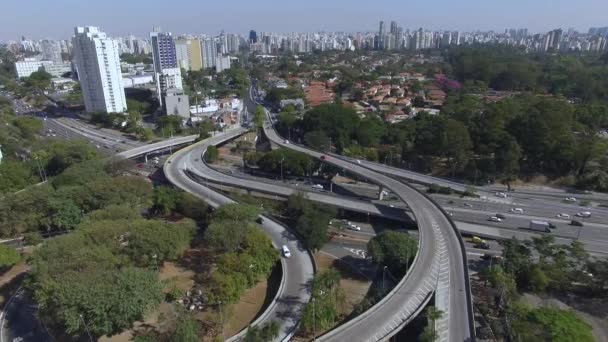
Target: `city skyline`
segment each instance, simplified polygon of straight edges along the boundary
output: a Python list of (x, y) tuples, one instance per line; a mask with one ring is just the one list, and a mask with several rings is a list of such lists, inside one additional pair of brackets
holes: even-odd
[(149, 2), (136, 0), (125, 3), (114, 0), (88, 4), (85, 8), (69, 0), (50, 3), (35, 0), (29, 11), (21, 11), (23, 4), (15, 0), (8, 0), (4, 5), (5, 13), (12, 13), (2, 20), (3, 24), (0, 33), (0, 41), (17, 40), (23, 35), (31, 39), (65, 39), (71, 37), (71, 28), (80, 25), (93, 25), (106, 28), (109, 36), (137, 35), (146, 36), (152, 26), (158, 26), (177, 35), (189, 33), (201, 33), (216, 34), (223, 30), (244, 35), (251, 29), (270, 32), (365, 32), (376, 31), (378, 20), (394, 20), (402, 27), (412, 29), (421, 27), (433, 30), (490, 31), (500, 32), (507, 28), (527, 28), (532, 32), (544, 32), (559, 28), (567, 29), (571, 27), (585, 33), (589, 27), (606, 26), (606, 21), (603, 15), (608, 9), (608, 2), (595, 0), (585, 0), (574, 3), (561, 0), (528, 2), (519, 0), (503, 3), (491, 4), (478, 0), (464, 0), (457, 3), (442, 0), (404, 5), (396, 1), (385, 1), (372, 3), (335, 1), (330, 5), (315, 0), (307, 2), (306, 8), (285, 4), (279, 10), (272, 1), (243, 2), (227, 4), (203, 4), (190, 0), (180, 0), (167, 3), (158, 2), (152, 7)]

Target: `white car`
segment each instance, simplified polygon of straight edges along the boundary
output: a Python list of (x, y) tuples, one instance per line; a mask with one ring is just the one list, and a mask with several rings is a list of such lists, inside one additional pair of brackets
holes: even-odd
[(500, 222), (503, 221), (499, 218), (495, 216), (490, 216), (488, 220), (492, 222)]
[(285, 258), (290, 258), (291, 256), (291, 254), (289, 248), (285, 245), (283, 245), (282, 248), (282, 253)]
[(351, 223), (349, 223), (348, 228), (348, 229), (356, 231), (360, 231), (361, 229), (361, 227)]
[(511, 208), (510, 211), (514, 213), (524, 213), (524, 210), (521, 208)]
[(285, 144), (289, 144), (289, 140), (285, 139), (284, 142)]
[(315, 184), (311, 186), (314, 188), (317, 189), (324, 189), (323, 185), (319, 184)]
[(586, 218), (591, 217), (591, 212), (587, 211), (583, 211), (585, 212), (579, 212), (575, 215), (578, 217)]
[(577, 200), (576, 198), (572, 197), (569, 197), (565, 198), (565, 201), (568, 202), (576, 202)]
[(555, 217), (562, 219), (569, 219), (572, 217), (568, 214), (564, 213), (560, 213)]
[(496, 197), (503, 198), (507, 198), (507, 194), (503, 192), (496, 192), (495, 195)]
[(359, 164), (361, 164), (361, 161), (357, 159), (356, 162)]

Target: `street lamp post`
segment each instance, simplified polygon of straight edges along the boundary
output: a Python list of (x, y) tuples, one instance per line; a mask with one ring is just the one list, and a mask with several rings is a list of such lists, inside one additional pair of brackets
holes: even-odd
[(387, 268), (386, 264), (383, 268), (382, 289), (385, 290), (385, 276)]
[(280, 165), (281, 179), (282, 183), (284, 181), (283, 176), (283, 167), (284, 157), (282, 157), (281, 161), (280, 159)]
[(222, 305), (222, 301), (220, 301), (218, 302), (219, 306), (220, 316), (220, 321), (222, 336), (222, 341), (224, 341), (225, 340), (224, 335), (224, 327), (223, 320)]
[(93, 342), (93, 340), (87, 325), (82, 314), (80, 314), (79, 317), (81, 320), (84, 326), (88, 336), (90, 342)]
[(312, 304), (313, 316), (313, 341), (316, 341), (316, 325), (315, 308), (315, 299), (314, 296), (311, 300)]

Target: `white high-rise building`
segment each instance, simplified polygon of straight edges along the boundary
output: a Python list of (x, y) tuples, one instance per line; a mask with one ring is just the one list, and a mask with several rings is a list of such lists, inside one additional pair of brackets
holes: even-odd
[(203, 62), (203, 68), (212, 68), (216, 66), (215, 62), (217, 57), (217, 46), (215, 40), (212, 38), (207, 38), (201, 42)]
[(73, 49), (74, 59), (83, 94), (85, 105), (87, 112), (125, 112), (127, 108), (126, 99), (122, 81), (118, 44), (115, 40), (108, 37), (96, 27), (76, 27), (73, 39)]

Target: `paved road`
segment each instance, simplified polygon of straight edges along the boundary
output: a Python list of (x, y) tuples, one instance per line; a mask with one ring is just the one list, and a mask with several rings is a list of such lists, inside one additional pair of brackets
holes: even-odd
[(51, 340), (45, 329), (38, 318), (38, 307), (31, 299), (24, 290), (20, 288), (9, 300), (0, 317), (0, 342), (45, 342)]
[[(279, 298), (276, 305), (267, 310), (265, 315), (255, 324), (263, 324), (274, 320), (280, 323), (280, 333), (277, 341), (287, 340), (294, 332), (301, 316), (304, 305), (308, 302), (310, 297), (309, 286), (314, 274), (314, 269), (311, 257), (299, 242), (295, 236), (290, 233), (282, 226), (264, 217), (263, 229), (271, 238), (275, 247), (279, 248), (283, 245), (287, 245), (292, 253), (291, 259), (282, 258), (283, 274), (285, 285), (278, 294)], [(185, 172), (194, 168), (191, 164), (192, 160), (196, 158), (191, 152), (191, 148), (186, 148), (176, 153), (165, 163), (164, 170), (166, 176), (173, 184), (201, 198), (215, 206), (234, 202), (228, 198), (192, 180)], [(241, 128), (211, 138), (200, 145), (206, 146), (219, 143), (231, 136), (236, 136), (241, 133)]]
[[(451, 196), (439, 196), (435, 198), (452, 216), (461, 232), (476, 234), (481, 232), (483, 236), (498, 238), (517, 236), (528, 238), (548, 234), (528, 230), (530, 220), (541, 220), (554, 223), (557, 227), (549, 234), (569, 244), (572, 240), (579, 239), (590, 253), (597, 255), (603, 255), (608, 254), (608, 219), (601, 224), (601, 217), (594, 217), (587, 219), (580, 219), (586, 226), (580, 227), (570, 225), (570, 220), (556, 218), (553, 211), (536, 210), (525, 206), (524, 214), (516, 214), (508, 212), (513, 206), (509, 204), (496, 203), (473, 199), (462, 199)], [(367, 201), (345, 196), (341, 196), (325, 191), (316, 190), (310, 186), (290, 181), (280, 182), (250, 175), (237, 171), (227, 172), (220, 172), (203, 162), (202, 154), (204, 150), (199, 147), (191, 150), (196, 159), (192, 162), (198, 176), (213, 184), (238, 184), (240, 188), (244, 188), (260, 192), (284, 197), (296, 192), (304, 193), (311, 200), (321, 203), (339, 207), (350, 211), (359, 212), (406, 222), (416, 219), (409, 208), (401, 202), (393, 201)], [(500, 222), (492, 222), (487, 219), (497, 213), (503, 214), (507, 219)], [(366, 236), (373, 236), (379, 232), (364, 227), (358, 234)], [(366, 184), (360, 186), (372, 195), (377, 193), (377, 188)], [(467, 230), (470, 224), (474, 224), (477, 228), (473, 231)], [(472, 208), (464, 207), (464, 203), (472, 205)], [(234, 180), (235, 176), (241, 180)], [(389, 207), (392, 203), (393, 208)]]
[[(458, 341), (468, 341), (474, 338), (472, 315), (463, 314), (471, 304), (468, 295), (467, 267), (464, 262), (458, 234), (442, 211), (425, 196), (404, 183), (349, 161), (343, 160), (332, 156), (326, 158), (325, 162), (349, 171), (391, 190), (409, 205), (416, 218), (420, 230), (419, 251), (416, 261), (408, 274), (396, 287), (393, 292), (364, 314), (346, 323), (339, 328), (332, 331), (319, 340), (340, 341), (356, 340), (375, 341), (385, 339), (391, 336), (418, 314), (432, 293), (437, 289), (436, 305), (446, 313), (445, 318), (438, 323), (438, 330), (441, 340)], [(280, 146), (293, 149), (307, 154), (319, 160), (323, 154), (301, 146), (285, 143), (269, 125), (265, 125), (265, 133), (272, 142)]]

